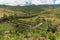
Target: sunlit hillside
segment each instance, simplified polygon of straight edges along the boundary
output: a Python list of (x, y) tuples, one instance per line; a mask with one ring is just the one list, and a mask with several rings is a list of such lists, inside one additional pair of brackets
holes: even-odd
[(11, 40), (60, 40), (60, 5), (41, 5), (37, 6), (33, 5), (29, 6), (3, 6), (5, 5), (2, 6), (1, 4), (0, 9), (0, 40), (8, 40), (6, 39)]

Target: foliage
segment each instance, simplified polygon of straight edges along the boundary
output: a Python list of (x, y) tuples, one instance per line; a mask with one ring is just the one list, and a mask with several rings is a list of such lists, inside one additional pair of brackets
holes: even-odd
[(56, 40), (55, 34), (54, 36), (52, 33), (51, 34), (50, 32), (49, 39), (52, 40)]
[[(60, 29), (55, 26), (56, 23), (60, 22), (59, 16), (60, 14), (58, 13), (57, 12), (60, 12), (60, 11), (57, 10), (55, 11), (55, 9), (57, 9), (57, 7), (59, 8), (59, 6), (56, 6), (56, 8), (55, 9), (54, 10), (52, 5), (47, 6), (47, 5), (35, 6), (35, 5), (31, 5), (31, 6), (22, 6), (22, 7), (21, 6), (15, 6), (15, 7), (13, 6), (12, 8), (11, 6), (0, 6), (0, 8), (2, 8), (3, 9), (3, 13), (4, 13), (3, 17), (0, 18), (0, 40), (7, 40), (8, 39), (8, 40), (23, 40), (28, 38), (25, 38), (25, 37), (29, 32), (32, 36), (29, 39), (33, 40), (34, 39), (35, 40), (36, 36), (41, 36), (41, 37), (44, 37), (51, 40), (56, 40), (60, 38), (60, 33), (58, 32), (57, 29)], [(35, 26), (38, 25), (39, 23), (44, 23), (42, 25), (34, 29)], [(6, 33), (6, 31), (11, 31), (11, 33), (9, 32), (9, 33)], [(7, 12), (5, 11), (4, 10), (7, 10)], [(54, 11), (52, 12), (52, 10)], [(9, 14), (8, 16), (7, 14)], [(10, 13), (12, 13), (10, 14)], [(31, 20), (31, 19), (33, 19)], [(54, 34), (56, 34), (54, 35)], [(55, 36), (55, 35), (57, 35)], [(58, 38), (56, 39), (56, 38)], [(57, 12), (56, 11), (57, 11)], [(6, 14), (5, 14), (6, 13)], [(48, 20), (47, 20), (48, 19)], [(55, 22), (56, 22), (56, 23)], [(59, 33), (59, 34), (58, 34)], [(59, 36), (58, 36), (59, 35)]]
[(48, 20), (48, 27), (47, 32), (50, 32), (55, 33), (57, 30), (57, 28), (52, 25), (50, 20), (49, 22)]

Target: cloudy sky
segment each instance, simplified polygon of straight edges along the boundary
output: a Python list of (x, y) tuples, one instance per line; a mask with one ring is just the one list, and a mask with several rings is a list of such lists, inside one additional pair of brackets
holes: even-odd
[(34, 4), (36, 5), (47, 4), (51, 5), (52, 4), (60, 4), (60, 0), (0, 0), (0, 5), (3, 5), (1, 4), (6, 5), (11, 5), (11, 6), (15, 5), (13, 6), (17, 5), (21, 5), (21, 6)]

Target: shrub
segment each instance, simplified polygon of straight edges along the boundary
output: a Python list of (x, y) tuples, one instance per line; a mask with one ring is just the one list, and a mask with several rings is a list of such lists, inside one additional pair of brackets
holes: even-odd
[(7, 21), (8, 18), (6, 17), (8, 17), (5, 13), (4, 16), (1, 18), (2, 22), (3, 22)]
[(39, 16), (37, 19), (36, 17), (36, 22), (39, 23), (41, 22), (41, 20)]
[(48, 27), (47, 32), (50, 32), (55, 33), (57, 30), (57, 28), (52, 25), (51, 21), (48, 21)]
[(48, 36), (50, 37), (47, 37), (51, 40), (56, 40), (56, 36), (50, 33)]
[(16, 26), (16, 32), (23, 33), (29, 32), (30, 31), (30, 27), (26, 25), (25, 26), (22, 22), (22, 24), (16, 24), (15, 28)]

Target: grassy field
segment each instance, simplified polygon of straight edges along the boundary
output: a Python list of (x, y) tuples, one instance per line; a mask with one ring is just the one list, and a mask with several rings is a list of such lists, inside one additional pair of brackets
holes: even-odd
[(41, 6), (43, 5), (39, 6), (35, 6), (31, 5), (32, 6), (28, 6), (22, 7), (18, 6), (14, 7), (13, 5), (13, 7), (9, 6), (0, 6), (0, 40), (60, 40), (60, 7), (58, 4), (56, 7), (52, 5), (50, 6)]

